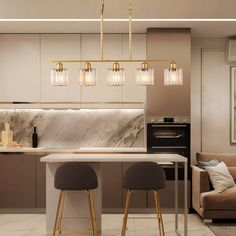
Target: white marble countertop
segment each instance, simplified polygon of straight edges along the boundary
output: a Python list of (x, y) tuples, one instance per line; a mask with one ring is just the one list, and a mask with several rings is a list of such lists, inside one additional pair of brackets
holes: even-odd
[(64, 162), (164, 162), (162, 163), (171, 162), (187, 162), (187, 158), (182, 156), (178, 154), (158, 154), (136, 153), (137, 154), (129, 153), (124, 154), (126, 153), (120, 154), (122, 153), (109, 153), (105, 154), (93, 153), (88, 154), (84, 153), (84, 154), (80, 153), (82, 154), (53, 154), (40, 158), (41, 162), (53, 163)]
[(88, 153), (86, 152), (93, 153), (122, 153), (131, 152), (138, 153), (144, 153), (148, 150), (145, 148), (124, 148), (114, 147), (110, 148), (98, 147), (91, 147), (71, 148), (60, 148), (40, 147), (36, 148), (28, 147), (11, 147), (7, 148), (3, 147), (0, 147), (0, 153), (10, 152), (35, 153)]

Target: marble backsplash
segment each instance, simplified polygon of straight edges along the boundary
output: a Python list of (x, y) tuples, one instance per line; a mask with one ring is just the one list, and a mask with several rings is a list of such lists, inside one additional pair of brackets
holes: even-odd
[(31, 138), (34, 126), (36, 126), (39, 139), (39, 146), (54, 148), (67, 148), (90, 147), (144, 147), (144, 109), (93, 109), (71, 110), (52, 110), (30, 109), (0, 109), (0, 130), (4, 130), (4, 123), (9, 122), (14, 133), (14, 141), (25, 146), (31, 146)]

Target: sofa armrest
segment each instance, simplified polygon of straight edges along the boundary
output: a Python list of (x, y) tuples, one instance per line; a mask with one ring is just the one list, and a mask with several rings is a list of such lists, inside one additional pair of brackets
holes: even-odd
[(208, 175), (207, 171), (204, 170), (196, 166), (192, 166), (192, 203), (195, 210), (198, 210), (200, 207), (200, 197), (201, 193), (210, 191), (210, 184)]

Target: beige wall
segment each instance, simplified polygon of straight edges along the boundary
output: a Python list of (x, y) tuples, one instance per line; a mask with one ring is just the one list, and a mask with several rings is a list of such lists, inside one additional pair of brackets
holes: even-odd
[(195, 158), (196, 152), (202, 151), (205, 152), (224, 152), (228, 153), (232, 152), (236, 152), (236, 145), (230, 144), (230, 65), (225, 60), (225, 39), (193, 39), (192, 41), (191, 90), (191, 132), (192, 162), (195, 162)]
[(147, 59), (156, 59), (160, 60), (165, 59), (172, 59), (176, 61), (179, 66), (183, 67), (184, 71), (184, 82), (183, 86), (164, 86), (164, 68), (169, 68), (169, 62), (167, 61), (165, 62), (151, 63), (151, 65), (155, 70), (155, 85), (147, 88), (147, 112), (148, 116), (190, 116), (190, 72), (191, 50), (191, 35), (189, 29), (148, 29), (147, 34)]

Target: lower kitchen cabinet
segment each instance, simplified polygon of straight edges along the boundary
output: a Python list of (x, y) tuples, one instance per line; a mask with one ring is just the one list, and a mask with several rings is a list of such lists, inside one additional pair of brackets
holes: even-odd
[[(162, 208), (174, 208), (175, 204), (175, 181), (168, 181), (167, 180), (165, 189), (161, 190), (158, 191), (160, 198), (160, 203)], [(179, 181), (178, 184), (179, 197), (178, 198), (178, 204), (179, 208), (184, 208), (184, 181)], [(154, 197), (152, 191), (148, 192), (148, 207), (150, 208), (154, 208), (155, 206)], [(188, 184), (188, 204), (189, 202), (190, 203), (190, 180)], [(189, 204), (189, 206), (190, 208), (190, 204)]]
[(8, 154), (0, 154), (0, 187), (1, 191), (0, 200), (0, 208), (35, 208), (35, 155)]
[(48, 154), (42, 155), (37, 155), (36, 153), (35, 162), (35, 172), (36, 180), (35, 184), (36, 188), (36, 193), (35, 204), (36, 208), (46, 208), (46, 163), (40, 162), (40, 158)]
[[(114, 209), (120, 209), (124, 208), (126, 199), (126, 195), (127, 191), (123, 188), (124, 175), (128, 168), (134, 164), (135, 163), (103, 163), (102, 166), (102, 201), (104, 212), (113, 212)], [(130, 208), (146, 208), (147, 204), (146, 192), (144, 191), (135, 191), (132, 195), (130, 204)]]
[(122, 163), (103, 163), (102, 166), (102, 201), (103, 209), (109, 209), (122, 208), (123, 187), (122, 184)]
[(20, 153), (6, 153), (4, 154), (0, 154), (0, 187), (1, 191), (0, 200), (0, 208), (46, 208), (46, 167), (45, 163), (40, 163), (40, 158), (45, 155), (26, 154)]

